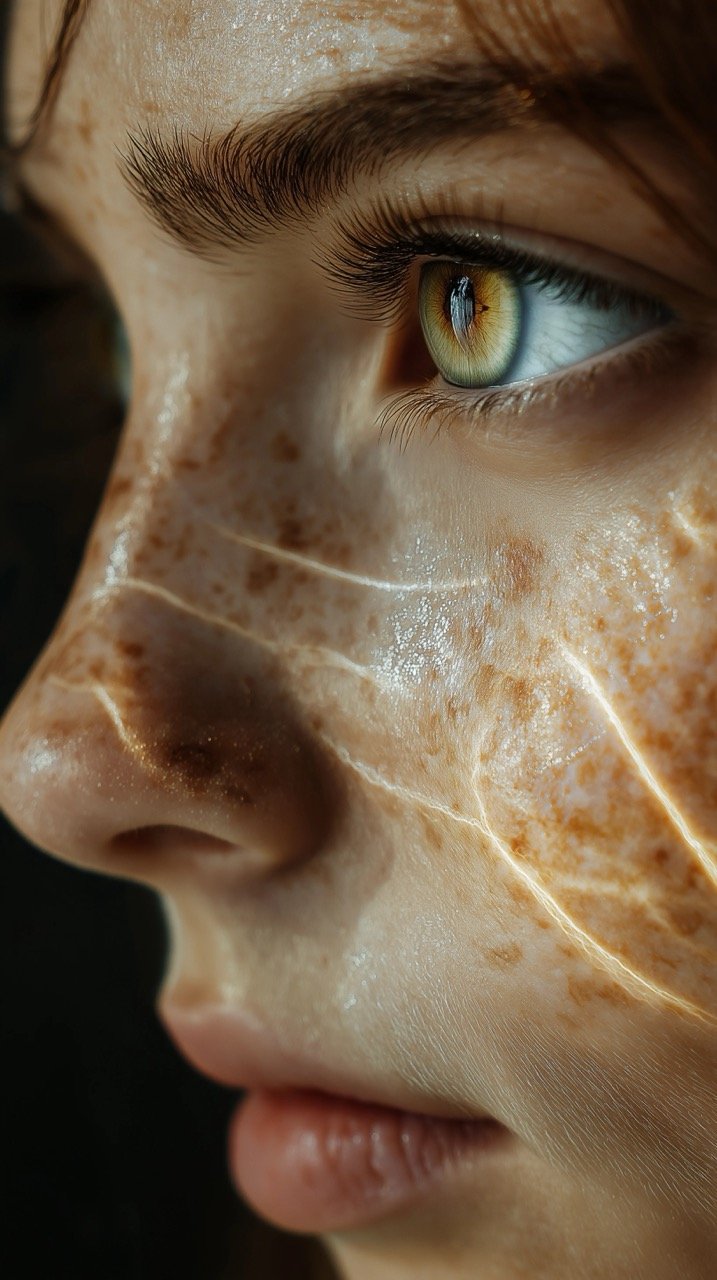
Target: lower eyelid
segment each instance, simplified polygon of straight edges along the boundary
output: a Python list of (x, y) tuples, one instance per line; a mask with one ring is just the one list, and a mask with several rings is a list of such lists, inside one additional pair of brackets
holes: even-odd
[[(572, 435), (589, 435), (594, 417), (590, 403), (594, 394), (602, 397), (597, 413), (612, 405), (609, 382), (612, 375), (619, 381), (631, 378), (649, 379), (658, 373), (667, 374), (671, 381), (675, 365), (686, 367), (697, 354), (697, 334), (677, 318), (627, 343), (620, 344), (581, 364), (532, 380), (472, 390), (452, 386), (438, 376), (425, 386), (393, 395), (380, 412), (377, 423), (379, 435), (405, 448), (417, 433), (425, 432), (431, 440), (447, 432), (467, 429), (480, 442), (482, 427), (500, 420), (505, 424), (505, 440), (515, 444), (513, 427), (517, 421), (523, 424), (534, 414), (549, 411), (551, 431), (524, 426), (518, 434), (537, 451), (545, 445), (555, 423), (560, 421), (560, 402), (570, 400), (572, 408), (578, 411), (580, 425), (587, 429)], [(557, 434), (562, 446), (565, 442), (565, 431), (558, 426)], [(577, 419), (571, 414), (572, 427)]]

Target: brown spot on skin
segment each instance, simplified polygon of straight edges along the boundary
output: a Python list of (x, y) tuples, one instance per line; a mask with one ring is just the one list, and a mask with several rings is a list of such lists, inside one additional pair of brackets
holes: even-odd
[(421, 823), (426, 843), (432, 849), (437, 852), (441, 851), (443, 847), (443, 838), (438, 825), (432, 820), (425, 815), (421, 815)]
[(176, 743), (159, 743), (160, 767), (167, 773), (170, 784), (178, 784), (200, 794), (209, 790), (231, 801), (247, 806), (255, 803), (254, 798), (246, 788), (246, 781), (240, 782), (236, 776), (237, 767), (246, 780), (247, 774), (256, 779), (265, 771), (265, 762), (258, 753), (242, 750), (242, 744), (232, 744), (219, 740), (207, 739)]
[(568, 975), (567, 984), (569, 994), (575, 1004), (582, 1008), (595, 996), (595, 989), (592, 983), (578, 978), (573, 975)]
[(304, 550), (310, 545), (301, 522), (294, 517), (288, 516), (280, 520), (277, 542), (282, 548), (294, 550)]
[(523, 883), (522, 881), (516, 880), (508, 884), (508, 892), (513, 901), (523, 907), (534, 908), (535, 902), (534, 896)]
[(279, 432), (274, 438), (271, 444), (270, 454), (274, 461), (285, 463), (292, 463), (297, 461), (301, 456), (301, 452), (296, 442), (283, 432)]
[(484, 953), (487, 961), (494, 968), (503, 969), (510, 968), (520, 961), (523, 955), (522, 949), (516, 942), (511, 943), (487, 949)]
[(144, 656), (146, 651), (144, 645), (138, 642), (120, 639), (116, 641), (116, 648), (119, 653), (128, 658), (136, 660)]
[(273, 563), (264, 561), (255, 565), (247, 574), (245, 585), (248, 592), (252, 594), (258, 594), (274, 583), (278, 575), (278, 566)]
[(700, 484), (691, 491), (685, 505), (685, 511), (691, 523), (701, 528), (717, 526), (717, 505), (712, 494), (708, 492), (704, 485)]
[(503, 691), (507, 700), (511, 707), (518, 723), (527, 724), (533, 714), (536, 698), (535, 691), (531, 683), (525, 678), (514, 678), (510, 676), (505, 676), (503, 682)]
[(95, 130), (95, 126), (92, 117), (90, 105), (87, 99), (83, 98), (80, 103), (79, 110), (79, 118), (77, 126), (78, 132), (82, 140), (86, 145), (90, 144), (93, 138)]
[(131, 488), (132, 482), (128, 476), (124, 475), (117, 475), (110, 480), (106, 492), (104, 502), (106, 508), (116, 502), (127, 494)]
[(511, 601), (521, 600), (535, 589), (538, 572), (544, 558), (543, 548), (530, 539), (522, 537), (512, 537), (495, 549), (495, 556), (501, 583)]
[(692, 937), (708, 922), (705, 912), (685, 905), (675, 904), (670, 909), (670, 922), (680, 937)]

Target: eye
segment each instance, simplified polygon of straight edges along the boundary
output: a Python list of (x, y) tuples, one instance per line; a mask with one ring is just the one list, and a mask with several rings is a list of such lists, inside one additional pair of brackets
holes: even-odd
[(546, 262), (544, 279), (534, 261), (529, 279), (523, 269), (443, 260), (426, 262), (421, 269), (418, 290), (418, 309), (423, 338), (435, 366), (448, 384), (468, 388), (494, 387), (539, 378), (581, 362), (646, 333), (669, 318), (668, 313), (650, 300), (639, 299), (606, 281), (595, 282), (579, 273), (552, 272)]

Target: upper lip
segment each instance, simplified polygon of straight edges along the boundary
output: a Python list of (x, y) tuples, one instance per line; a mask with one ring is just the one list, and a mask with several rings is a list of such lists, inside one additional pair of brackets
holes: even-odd
[(427, 1097), (402, 1081), (394, 1085), (379, 1078), (372, 1079), (369, 1085), (350, 1068), (336, 1069), (318, 1055), (296, 1053), (284, 1046), (273, 1031), (247, 1010), (220, 1004), (185, 1006), (166, 1002), (158, 1006), (158, 1014), (173, 1043), (193, 1067), (218, 1083), (240, 1089), (305, 1089), (353, 1099), (357, 1101), (430, 1116), (468, 1120), (493, 1119), (488, 1113), (457, 1106), (441, 1098)]

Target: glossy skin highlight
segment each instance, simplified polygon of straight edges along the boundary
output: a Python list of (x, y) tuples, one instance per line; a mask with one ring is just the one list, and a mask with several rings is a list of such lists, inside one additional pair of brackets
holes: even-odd
[[(478, 1162), (438, 1196), (431, 1215), (403, 1214), (329, 1242), (347, 1280), (571, 1278), (707, 1280), (717, 1247), (717, 985), (717, 702), (715, 361), (696, 357), (668, 374), (626, 371), (538, 407), (412, 439), (401, 451), (375, 430), (393, 336), (342, 308), (316, 273), (314, 247), (330, 234), (331, 211), (256, 248), (230, 267), (192, 259), (158, 233), (120, 176), (115, 151), (143, 118), (219, 128), (312, 89), (466, 45), (453, 6), (293, 5), (215, 1), (202, 5), (97, 6), (88, 16), (47, 142), (24, 163), (25, 181), (58, 214), (105, 275), (127, 326), (133, 351), (133, 396), (121, 445), (74, 590), (51, 641), (4, 719), (0, 740), (0, 798), (9, 815), (41, 848), (104, 873), (140, 879), (159, 890), (174, 934), (163, 1002), (232, 1005), (273, 1026), (286, 1046), (361, 1072), (366, 1094), (391, 1085), (411, 1104), (493, 1114), (516, 1135), (513, 1161), (488, 1184)], [(579, 242), (674, 280), (679, 299), (700, 287), (699, 315), (713, 315), (717, 281), (598, 156), (548, 127), (541, 136), (446, 150), (398, 176), (438, 191), (450, 176), (520, 229)], [(18, 121), (27, 113), (42, 57), (38, 0), (20, 4), (11, 61), (10, 102)], [(566, 8), (566, 21), (599, 50), (616, 42), (597, 5)], [(556, 207), (553, 158), (559, 144), (565, 187)]]

